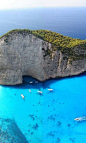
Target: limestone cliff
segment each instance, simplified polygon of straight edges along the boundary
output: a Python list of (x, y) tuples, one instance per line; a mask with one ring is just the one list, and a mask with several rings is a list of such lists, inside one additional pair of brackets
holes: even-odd
[[(25, 75), (31, 76), (41, 81), (45, 81), (46, 79), (60, 77), (64, 77), (73, 75), (77, 75), (85, 71), (86, 71), (86, 56), (82, 56), (84, 57), (82, 59), (72, 60), (72, 62), (66, 53), (63, 54), (60, 50), (52, 50), (54, 45), (37, 37), (30, 33), (31, 34), (25, 33), (17, 33), (12, 32), (14, 33), (9, 33), (8, 39), (6, 36), (2, 36), (0, 39), (0, 84), (5, 85), (13, 85), (22, 83), (22, 77)], [(77, 47), (74, 51), (77, 55), (86, 55), (86, 49), (82, 49), (81, 47)], [(51, 55), (47, 53), (49, 52), (47, 51), (51, 51)]]

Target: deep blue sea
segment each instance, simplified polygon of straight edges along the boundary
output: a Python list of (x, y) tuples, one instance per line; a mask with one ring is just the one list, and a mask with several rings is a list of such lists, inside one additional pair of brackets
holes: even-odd
[(21, 29), (19, 28), (25, 29), (29, 29), (34, 30), (41, 29), (53, 31), (57, 32), (66, 36), (74, 37), (75, 38), (86, 39), (86, 7), (76, 8), (76, 7), (74, 8), (37, 8), (17, 10), (0, 10), (0, 35), (2, 35), (9, 31), (9, 30), (16, 29)]
[[(86, 73), (81, 75), (68, 78), (58, 79), (52, 79), (45, 82), (36, 82), (37, 80), (30, 77), (24, 77), (23, 84), (14, 86), (4, 86), (0, 85), (0, 143), (86, 143), (86, 121), (78, 122), (73, 120), (78, 117), (86, 116)], [(10, 30), (19, 28), (30, 29), (44, 29), (54, 31), (60, 33), (64, 35), (70, 36), (75, 38), (86, 39), (86, 7), (82, 8), (46, 8), (19, 10), (0, 10), (0, 35), (4, 34)], [(25, 100), (22, 99), (21, 94), (25, 95)], [(39, 90), (42, 91), (42, 95), (38, 93)], [(51, 93), (49, 90), (50, 88), (54, 90)], [(33, 83), (29, 82), (33, 81)]]

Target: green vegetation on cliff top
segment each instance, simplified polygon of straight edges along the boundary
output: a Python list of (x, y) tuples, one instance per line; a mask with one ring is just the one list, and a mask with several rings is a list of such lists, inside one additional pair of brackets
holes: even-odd
[(20, 29), (17, 29), (10, 31), (4, 35), (0, 37), (0, 38), (5, 37), (6, 37), (5, 41), (7, 42), (8, 40), (8, 36), (9, 38), (10, 34), (16, 33), (21, 34), (32, 34), (37, 37), (45, 41), (52, 43), (54, 45), (52, 51), (49, 52), (48, 50), (48, 53), (52, 53), (54, 51), (58, 49), (59, 50), (63, 53), (67, 55), (72, 59), (81, 59), (85, 57), (86, 55), (76, 55), (73, 50), (74, 48), (79, 47), (83, 49), (86, 49), (86, 40), (77, 39), (66, 36), (64, 36), (58, 33), (53, 32), (46, 30), (36, 30)]

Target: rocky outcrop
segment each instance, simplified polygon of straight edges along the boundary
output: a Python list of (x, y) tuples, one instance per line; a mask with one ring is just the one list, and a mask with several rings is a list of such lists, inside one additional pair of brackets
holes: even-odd
[[(28, 34), (22, 33), (24, 34), (14, 33), (10, 33), (8, 39), (4, 36), (0, 39), (0, 84), (5, 85), (13, 85), (22, 83), (22, 77), (25, 75), (31, 76), (41, 81), (44, 81), (50, 78), (63, 77), (74, 75), (77, 75), (85, 71), (86, 71), (86, 57), (85, 57), (82, 59), (70, 62), (70, 60), (68, 57), (61, 53), (61, 51), (57, 50), (52, 52), (52, 48), (53, 46), (52, 44), (45, 41), (36, 37), (32, 34)], [(75, 52), (78, 54), (86, 54), (86, 50), (78, 48), (73, 52)], [(48, 50), (51, 51), (51, 56), (49, 53), (48, 55)]]

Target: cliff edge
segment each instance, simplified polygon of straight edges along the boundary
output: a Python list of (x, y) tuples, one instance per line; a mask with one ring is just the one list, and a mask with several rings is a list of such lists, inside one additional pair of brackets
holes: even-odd
[(12, 30), (0, 38), (0, 84), (5, 85), (14, 85), (22, 83), (22, 77), (25, 75), (31, 76), (39, 80), (40, 81), (44, 81), (51, 78), (64, 77), (68, 76), (77, 75), (85, 71), (86, 71), (86, 40), (75, 39), (73, 38), (67, 37), (57, 33), (45, 30), (38, 30), (34, 31), (30, 30)]

